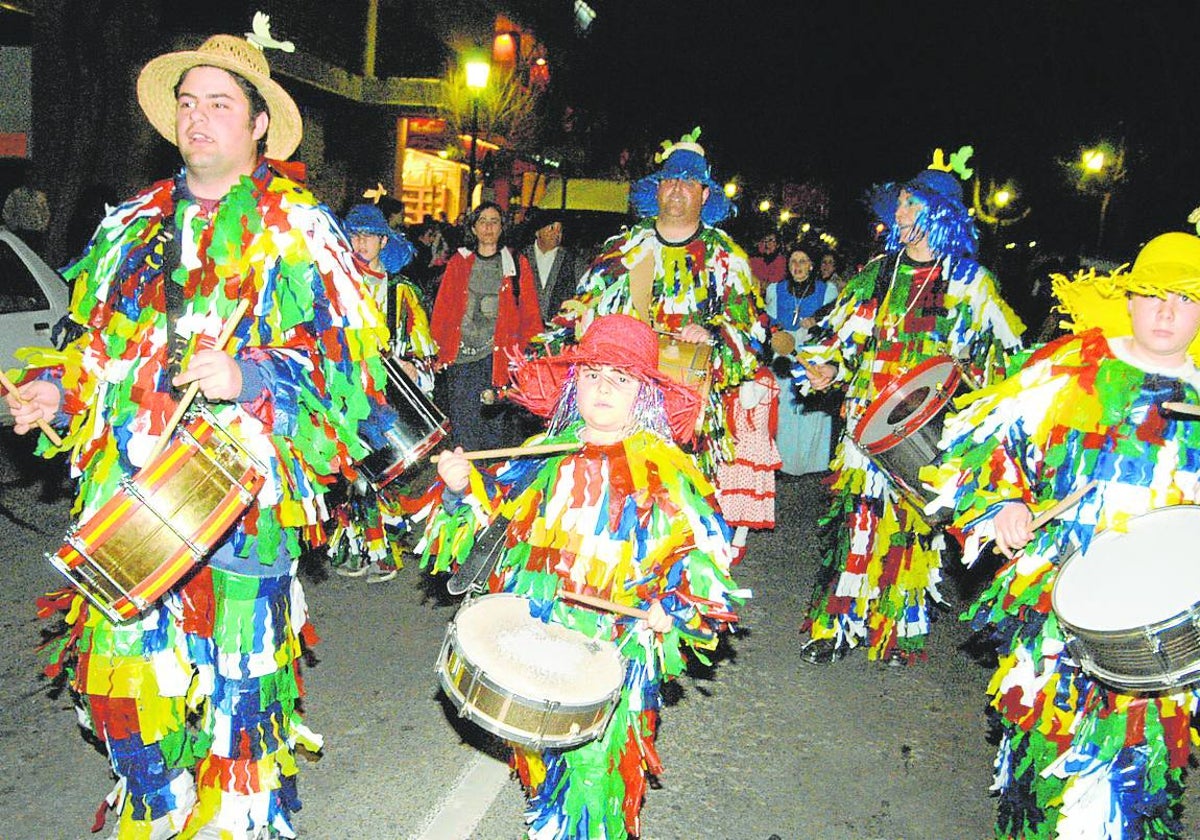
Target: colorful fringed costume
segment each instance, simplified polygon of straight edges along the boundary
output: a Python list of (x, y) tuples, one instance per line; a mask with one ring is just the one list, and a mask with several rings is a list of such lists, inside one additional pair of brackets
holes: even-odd
[[(491, 592), (514, 592), (530, 598), (533, 615), (617, 643), (629, 666), (613, 718), (601, 738), (573, 749), (537, 751), (516, 747), (512, 760), (528, 793), (531, 838), (620, 838), (639, 833), (639, 815), (648, 774), (662, 771), (654, 748), (663, 682), (684, 671), (684, 648), (712, 649), (718, 632), (735, 620), (729, 608), (748, 593), (738, 592), (728, 572), (732, 554), (728, 529), (717, 510), (712, 488), (686, 453), (653, 432), (640, 431), (612, 445), (585, 444), (577, 453), (513, 461), (499, 468), (493, 480), (474, 472), (467, 495), (436, 495), (430, 507), (424, 559), (436, 572), (453, 568), (470, 552), (477, 530), (498, 515), (509, 517), (504, 555), (488, 581)], [(638, 608), (657, 598), (674, 621), (674, 629), (660, 637), (635, 620), (598, 612), (555, 598), (563, 585)], [(580, 441), (584, 423), (576, 422), (541, 442)], [(512, 487), (523, 488), (508, 498), (505, 493)]]
[(832, 311), (819, 326), (827, 336), (822, 342), (796, 350), (809, 364), (824, 363), (837, 366), (836, 381), (845, 382), (844, 412), (847, 428), (831, 462), (833, 503), (821, 525), (833, 528), (836, 537), (823, 562), (824, 568), (807, 621), (813, 640), (832, 640), (840, 646), (867, 645), (870, 659), (888, 659), (896, 654), (910, 661), (922, 656), (929, 627), (929, 597), (939, 601), (940, 539), (907, 501), (896, 495), (891, 479), (854, 444), (852, 434), (863, 413), (888, 383), (930, 357), (945, 354), (963, 361), (977, 382), (988, 382), (1003, 375), (1007, 351), (1018, 347), (1022, 324), (999, 296), (994, 279), (975, 262), (965, 257), (915, 264), (901, 252), (875, 258), (849, 282)]
[[(212, 207), (191, 197), (184, 175), (157, 183), (116, 208), (103, 220), (86, 254), (65, 273), (74, 283), (72, 317), (84, 333), (62, 351), (26, 350), (27, 374), (57, 382), (63, 393), (64, 446), (79, 484), (74, 512), (82, 522), (114, 495), (120, 481), (143, 467), (176, 405), (169, 382), (165, 283), (181, 284), (183, 303), (174, 332), (186, 342), (181, 367), (243, 299), (252, 303), (228, 346), (242, 373), (243, 389), (236, 402), (208, 404), (208, 411), (265, 467), (266, 485), (204, 566), (137, 620), (114, 625), (72, 589), (44, 599), (43, 614), (61, 609), (68, 625), (47, 673), (66, 672), (86, 723), (105, 744), (119, 782), (108, 802), (119, 811), (119, 837), (188, 836), (207, 825), (239, 838), (270, 830), (292, 838), (290, 815), (297, 808), (295, 747), (321, 745), (301, 724), (299, 662), (302, 637), (314, 642), (295, 568), (303, 537), (320, 537), (325, 485), (363, 454), (374, 423), (383, 423), (380, 354), (387, 334), (377, 307), (363, 296), (361, 280), (336, 219), (299, 184), (279, 174), (274, 162), (263, 162)], [(180, 245), (178, 268), (165, 277), (163, 243), (172, 229)], [(41, 452), (55, 451), (43, 437)]]
[[(376, 569), (377, 579), (394, 576), (394, 572), (403, 566), (403, 539), (409, 532), (408, 522), (401, 508), (399, 498), (400, 489), (394, 480), (378, 492), (363, 481), (358, 481), (347, 488), (348, 497), (333, 508), (328, 550), (332, 567), (354, 577)], [(411, 364), (417, 375), (416, 383), (426, 395), (433, 393), (433, 363), (437, 350), (418, 290), (401, 275), (395, 275), (385, 283), (368, 283), (380, 308), (388, 314), (391, 334), (390, 357)], [(397, 368), (393, 373), (405, 375)]]
[(1200, 694), (1196, 688), (1133, 696), (1096, 681), (1078, 668), (1064, 647), (1064, 633), (1051, 609), (1051, 593), (1061, 563), (1075, 550), (1084, 550), (1098, 530), (1121, 527), (1132, 517), (1161, 507), (1196, 502), (1200, 485), (1200, 423), (1161, 412), (1164, 400), (1200, 401), (1200, 375), (1192, 364), (1157, 371), (1133, 360), (1125, 338), (1107, 339), (1095, 329), (1043, 347), (1009, 380), (975, 395), (944, 429), (945, 463), (923, 469), (923, 477), (941, 493), (934, 505), (954, 508), (956, 527), (972, 534), (963, 560), (973, 562), (978, 553), (978, 540), (991, 535), (992, 518), (1005, 501), (1022, 501), (1036, 514), (1092, 480), (1099, 485), (1074, 509), (1040, 529), (1016, 559), (1004, 563), (989, 586), (965, 615), (977, 630), (987, 630), (999, 651), (999, 665), (987, 689), (1002, 733), (994, 789), (1000, 792), (996, 837), (1116, 839), (1176, 837), (1183, 774), (1189, 758), (1189, 728)]
[[(630, 290), (634, 267), (648, 259), (654, 270), (648, 311), (642, 318), (659, 331), (676, 332), (688, 324), (698, 323), (712, 333), (711, 388), (700, 432), (694, 445), (706, 474), (714, 475), (716, 464), (733, 458), (733, 442), (724, 413), (723, 394), (753, 376), (759, 364), (756, 354), (765, 340), (763, 308), (744, 252), (723, 230), (703, 224), (693, 238), (679, 244), (666, 244), (656, 233), (654, 218), (637, 223), (629, 232), (610, 239), (580, 283), (580, 304), (598, 316), (616, 313), (634, 314), (637, 307)], [(561, 330), (548, 341), (553, 350), (569, 331)]]

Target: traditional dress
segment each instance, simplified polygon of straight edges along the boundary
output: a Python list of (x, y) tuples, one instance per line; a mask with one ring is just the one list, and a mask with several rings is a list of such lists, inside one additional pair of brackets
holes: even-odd
[(897, 652), (909, 660), (922, 655), (929, 627), (928, 598), (939, 600), (941, 536), (934, 533), (910, 503), (897, 496), (887, 473), (878, 468), (853, 441), (854, 428), (866, 409), (889, 382), (932, 356), (946, 354), (964, 362), (977, 382), (988, 382), (1003, 375), (1007, 351), (1017, 348), (1023, 326), (999, 296), (992, 276), (972, 260), (963, 257), (915, 264), (901, 252), (875, 258), (850, 282), (821, 327), (827, 339), (796, 351), (811, 362), (834, 364), (846, 389), (844, 411), (848, 428), (832, 460), (834, 501), (822, 524), (834, 529), (835, 541), (823, 560), (824, 569), (808, 619), (813, 640), (831, 639), (842, 645), (867, 644), (870, 658), (887, 659)]
[(1040, 529), (1018, 558), (1004, 563), (992, 583), (965, 615), (976, 629), (987, 630), (999, 653), (999, 665), (989, 684), (991, 707), (1002, 732), (994, 787), (1000, 794), (996, 836), (1030, 838), (1157, 838), (1181, 836), (1178, 815), (1184, 769), (1188, 765), (1191, 719), (1200, 695), (1196, 688), (1132, 696), (1095, 680), (1080, 670), (1064, 648), (1064, 633), (1051, 609), (1051, 593), (1062, 561), (1074, 551), (1085, 549), (1098, 530), (1122, 527), (1132, 517), (1161, 507), (1196, 502), (1200, 488), (1200, 422), (1162, 413), (1164, 400), (1200, 401), (1200, 375), (1191, 362), (1177, 368), (1154, 369), (1130, 356), (1125, 338), (1107, 339), (1097, 329), (1056, 341), (1036, 352), (1020, 372), (996, 387), (977, 393), (944, 430), (945, 463), (922, 474), (941, 494), (933, 506), (953, 507), (956, 528), (972, 531), (965, 560), (974, 561), (980, 537), (990, 535), (991, 518), (1005, 500), (1023, 501), (1036, 513), (1093, 480), (1099, 485), (1075, 508)]
[[(778, 377), (781, 394), (777, 438), (782, 472), (798, 476), (828, 469), (832, 432), (832, 417), (827, 413), (807, 405), (807, 401), (797, 396), (792, 378)], [(801, 324), (802, 319), (810, 318), (838, 296), (834, 285), (813, 279), (807, 293), (797, 297), (790, 282), (781, 282), (769, 287), (766, 293), (766, 311), (773, 327), (791, 334), (798, 348), (808, 344), (811, 339), (810, 330)]]
[[(119, 782), (108, 802), (119, 810), (120, 837), (173, 836), (187, 818), (187, 835), (209, 823), (238, 838), (268, 830), (294, 837), (289, 814), (298, 808), (294, 751), (299, 742), (317, 750), (321, 742), (302, 725), (299, 708), (301, 636), (313, 641), (295, 568), (303, 537), (320, 538), (326, 481), (362, 455), (381, 415), (383, 371), (378, 357), (387, 335), (377, 308), (367, 299), (336, 219), (306, 190), (264, 161), (251, 177), (244, 177), (213, 207), (190, 196), (184, 175), (158, 183), (113, 210), (101, 224), (86, 254), (65, 273), (74, 283), (72, 317), (85, 331), (62, 351), (26, 350), (29, 374), (57, 381), (63, 392), (64, 445), (80, 487), (74, 513), (84, 521), (115, 494), (120, 482), (144, 466), (176, 405), (169, 383), (165, 283), (181, 284), (184, 303), (175, 330), (185, 341), (183, 368), (200, 340), (214, 336), (241, 300), (253, 303), (229, 346), (243, 372), (243, 390), (236, 402), (207, 405), (216, 423), (235, 437), (265, 468), (266, 485), (203, 567), (138, 619), (115, 625), (72, 589), (45, 598), (42, 612), (63, 611), (68, 633), (53, 646), (52, 675), (65, 668), (84, 723), (104, 744)], [(180, 266), (164, 277), (163, 243), (172, 229), (181, 245)]]
[[(609, 240), (580, 283), (580, 302), (598, 316), (616, 313), (635, 314), (638, 308), (630, 288), (634, 267), (648, 259), (653, 267), (653, 278), (648, 297), (649, 313), (636, 313), (659, 332), (676, 332), (692, 322), (702, 325), (712, 334), (711, 387), (701, 429), (695, 444), (702, 468), (712, 476), (718, 463), (733, 458), (733, 444), (725, 417), (723, 393), (753, 376), (759, 364), (756, 354), (765, 340), (761, 302), (744, 253), (722, 230), (702, 223), (696, 235), (684, 242), (667, 244), (657, 234), (653, 217), (638, 223), (629, 232)], [(556, 350), (564, 332), (547, 342)]]
[[(717, 510), (713, 490), (688, 455), (656, 434), (642, 430), (611, 446), (586, 444), (577, 452), (545, 458), (516, 460), (498, 468), (494, 483), (475, 472), (467, 495), (440, 494), (431, 501), (423, 561), (439, 572), (453, 568), (470, 551), (478, 528), (499, 515), (509, 517), (504, 554), (488, 583), (491, 591), (526, 595), (535, 616), (615, 643), (629, 663), (613, 718), (601, 738), (572, 749), (536, 751), (516, 746), (512, 761), (529, 795), (530, 836), (536, 838), (620, 838), (639, 834), (639, 814), (648, 774), (662, 772), (655, 747), (662, 683), (684, 671), (684, 649), (713, 649), (718, 632), (735, 619), (729, 608), (749, 593), (738, 591), (728, 571), (732, 553), (728, 529)], [(676, 621), (672, 630), (660, 636), (629, 619), (588, 609), (555, 597), (564, 584), (626, 605), (643, 607), (656, 598)], [(576, 421), (554, 437), (529, 442), (578, 441), (584, 424)], [(507, 489), (525, 488), (506, 499)]]
[[(775, 528), (776, 472), (781, 466), (779, 450), (776, 443), (780, 398), (780, 390), (774, 374), (766, 367), (759, 369), (754, 379), (743, 383), (737, 390), (728, 392), (726, 410), (735, 441), (735, 455), (732, 462), (719, 465), (717, 476), (718, 496), (722, 513), (727, 523), (734, 528), (759, 530)], [(742, 549), (745, 534), (742, 530), (740, 537), (735, 537), (735, 546)]]

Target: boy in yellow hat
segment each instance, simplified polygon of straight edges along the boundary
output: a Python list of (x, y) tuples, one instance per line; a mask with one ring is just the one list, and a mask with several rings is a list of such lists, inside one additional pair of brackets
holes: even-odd
[[(966, 536), (965, 563), (974, 563), (982, 539), (990, 537), (1007, 560), (965, 617), (994, 640), (1000, 662), (987, 690), (1001, 734), (994, 789), (999, 792), (996, 837), (1179, 837), (1178, 811), (1189, 753), (1189, 729), (1200, 695), (1192, 684), (1144, 694), (1080, 668), (1051, 600), (1063, 563), (1107, 529), (1121, 532), (1148, 512), (1197, 503), (1200, 486), (1200, 421), (1171, 411), (1165, 403), (1200, 403), (1200, 237), (1168, 232), (1148, 242), (1129, 271), (1053, 278), (1055, 291), (1075, 333), (1036, 350), (1015, 376), (967, 398), (969, 404), (947, 424), (942, 442), (947, 459), (921, 476), (941, 494), (928, 509), (953, 508), (956, 529)], [(1036, 532), (1032, 527), (1034, 515), (1095, 481), (1078, 505)], [(1135, 551), (1127, 562), (1145, 562)]]

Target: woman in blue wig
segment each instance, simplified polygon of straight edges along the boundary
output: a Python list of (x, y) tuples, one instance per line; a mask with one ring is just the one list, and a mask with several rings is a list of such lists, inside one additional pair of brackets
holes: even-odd
[(899, 492), (894, 478), (874, 463), (855, 442), (854, 433), (864, 414), (885, 386), (928, 359), (946, 354), (961, 363), (976, 382), (987, 383), (1004, 375), (1007, 354), (1019, 348), (1023, 324), (1000, 297), (993, 277), (974, 260), (977, 234), (963, 201), (959, 179), (949, 172), (927, 169), (906, 183), (890, 183), (877, 187), (869, 198), (872, 209), (888, 228), (885, 251), (849, 281), (831, 312), (819, 323), (822, 339), (797, 351), (802, 363), (797, 374), (802, 391), (824, 389), (841, 382), (846, 392), (843, 408), (847, 428), (831, 462), (833, 503), (823, 523), (833, 534), (805, 625), (812, 636), (804, 649), (804, 660), (818, 664), (837, 662), (856, 646), (867, 646), (869, 659), (906, 664), (923, 658), (931, 601), (939, 602), (942, 537)]

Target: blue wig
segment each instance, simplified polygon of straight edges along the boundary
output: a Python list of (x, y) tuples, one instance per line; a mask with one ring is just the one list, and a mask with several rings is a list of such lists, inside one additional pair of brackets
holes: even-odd
[(934, 254), (940, 257), (974, 257), (978, 243), (978, 232), (964, 202), (962, 189), (957, 176), (940, 170), (926, 169), (908, 182), (901, 183), (891, 182), (876, 186), (869, 193), (866, 200), (872, 211), (889, 230), (884, 247), (889, 252), (899, 252), (903, 247), (899, 227), (895, 220), (899, 192), (905, 189), (926, 205), (916, 219), (916, 230), (926, 233), (927, 241)]

